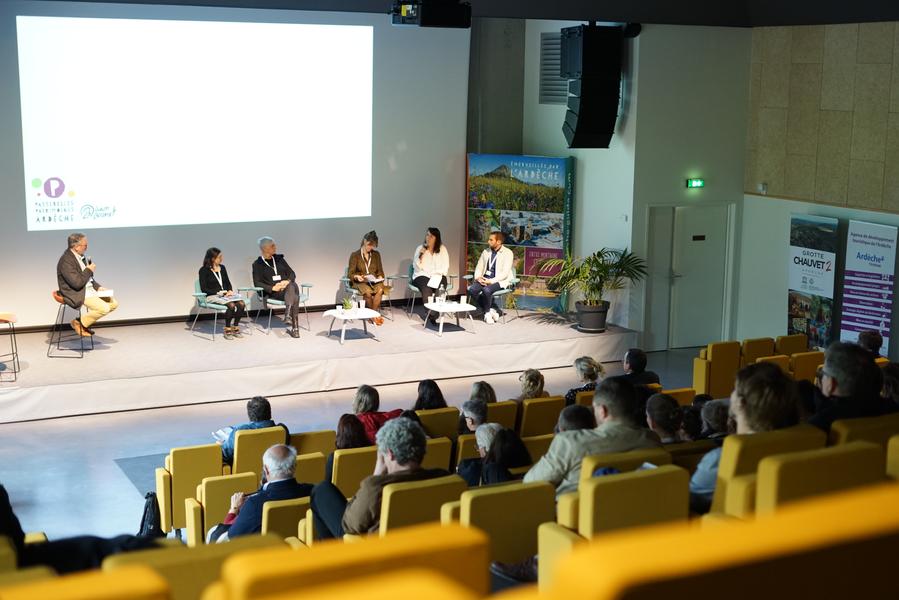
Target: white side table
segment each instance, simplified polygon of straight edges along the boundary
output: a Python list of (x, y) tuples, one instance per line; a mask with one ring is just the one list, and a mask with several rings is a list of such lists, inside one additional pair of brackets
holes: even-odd
[[(324, 312), (325, 317), (333, 317), (329, 327), (328, 337), (332, 334), (334, 321), (338, 319), (342, 321), (340, 332), (340, 344), (344, 345), (345, 333), (348, 321), (361, 320), (365, 334), (368, 334), (367, 325), (367, 320), (380, 317), (378, 312), (368, 308), (357, 308), (349, 310), (343, 310), (331, 309)], [(371, 335), (374, 339), (374, 334)]]
[(439, 314), (439, 319), (438, 336), (442, 338), (444, 319), (444, 315), (455, 315), (456, 325), (460, 327), (459, 317), (460, 313), (464, 313), (473, 324), (474, 322), (471, 316), (471, 312), (478, 310), (476, 306), (467, 303), (451, 302), (437, 303), (439, 302), (429, 302), (424, 305), (428, 312), (424, 324), (426, 328), (431, 312), (435, 312)]

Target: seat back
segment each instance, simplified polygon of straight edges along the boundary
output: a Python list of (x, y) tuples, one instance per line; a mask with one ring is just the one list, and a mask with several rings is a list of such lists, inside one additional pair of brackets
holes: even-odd
[(715, 440), (698, 440), (671, 444), (665, 444), (664, 450), (670, 454), (672, 463), (686, 469), (690, 473), (694, 472), (698, 464), (704, 455), (719, 445)]
[[(194, 294), (201, 294), (202, 290), (201, 285), (199, 279), (195, 279), (194, 284)], [(196, 299), (199, 306), (205, 308), (208, 304), (205, 297), (196, 296)]]
[(234, 438), (234, 456), (232, 473), (254, 472), (257, 476), (257, 484), (262, 478), (262, 458), (265, 451), (273, 445), (285, 443), (286, 431), (282, 426), (275, 426), (266, 428), (236, 431)]
[(451, 439), (455, 439), (458, 434), (459, 420), (460, 411), (457, 407), (438, 408), (437, 409), (423, 410), (416, 411), (428, 436), (433, 438), (444, 437)]
[(668, 521), (687, 520), (689, 513), (689, 474), (685, 469), (672, 465), (663, 465), (657, 468), (592, 478), (581, 482), (579, 489), (580, 500), (579, 504), (578, 527), (579, 534), (588, 539), (599, 533), (630, 527), (649, 525)]
[(899, 434), (899, 412), (881, 416), (839, 420), (832, 424), (829, 441), (833, 444), (843, 444), (856, 441), (867, 441), (878, 444), (885, 448), (890, 438), (894, 435)]
[(894, 479), (899, 479), (899, 435), (894, 435), (889, 440), (887, 447), (887, 475)]
[(772, 355), (758, 358), (756, 362), (759, 363), (771, 363), (777, 366), (785, 373), (789, 375), (790, 373), (790, 357), (787, 355)]
[(579, 486), (583, 485), (585, 481), (593, 478), (593, 472), (598, 468), (605, 467), (618, 469), (623, 472), (635, 470), (645, 463), (653, 464), (658, 466), (671, 464), (671, 456), (664, 448), (649, 448), (617, 453), (610, 453), (587, 456), (582, 459)]
[(424, 468), (438, 468), (446, 470), (450, 469), (451, 456), (452, 450), (452, 441), (446, 437), (428, 438), (427, 443), (426, 453), (421, 465)]
[(432, 522), (440, 522), (440, 509), (445, 503), (456, 501), (467, 488), (465, 481), (457, 475), (448, 476), (424, 480), (389, 484), (383, 488), (379, 534), (384, 536), (398, 528)]
[[(157, 499), (160, 504), (161, 515), (167, 513), (171, 516), (169, 524), (163, 517), (163, 531), (186, 527), (186, 521), (184, 499), (195, 497), (197, 486), (207, 477), (221, 476), (222, 472), (222, 456), (221, 447), (215, 443), (196, 446), (175, 448), (170, 451), (169, 470), (171, 477), (171, 497), (165, 498), (157, 491)], [(163, 509), (162, 503), (168, 504), (167, 509)]]
[(517, 402), (511, 401), (505, 401), (487, 404), (488, 422), (497, 423), (508, 429), (515, 429), (519, 407)]
[(712, 512), (722, 512), (724, 508), (728, 481), (734, 477), (755, 473), (759, 463), (765, 457), (784, 453), (815, 449), (825, 447), (826, 435), (818, 428), (808, 425), (800, 425), (794, 427), (773, 431), (753, 434), (731, 435), (724, 439), (718, 470), (716, 484), (711, 508)]
[(0, 573), (4, 573), (14, 571), (17, 567), (17, 557), (15, 548), (13, 545), (11, 540), (6, 536), (0, 534)]
[(458, 465), (462, 460), (478, 458), (480, 457), (477, 446), (475, 434), (467, 434), (459, 435), (456, 441), (457, 443), (457, 449), (456, 464)]
[(661, 393), (667, 394), (673, 397), (677, 401), (680, 406), (687, 406), (691, 405), (696, 395), (695, 389), (691, 388), (674, 388), (676, 389), (662, 390)]
[(305, 515), (310, 506), (310, 497), (303, 497), (299, 498), (275, 501), (271, 500), (263, 503), (262, 525), (261, 534), (273, 534), (282, 540), (286, 538), (296, 536), (299, 522)]
[(521, 424), (519, 433), (522, 438), (547, 434), (553, 432), (558, 420), (559, 415), (565, 405), (564, 397), (560, 396), (553, 397), (528, 399), (522, 402), (522, 413)]
[(809, 497), (877, 483), (885, 480), (885, 461), (883, 449), (879, 444), (859, 441), (832, 447), (767, 457), (759, 463), (757, 479), (756, 510), (758, 515), (770, 514), (784, 504)]
[(345, 267), (343, 276), (342, 280), (343, 288), (344, 292), (351, 295), (355, 290), (352, 285), (352, 283), (349, 278), (349, 271), (348, 267)]
[(536, 463), (548, 450), (554, 437), (553, 433), (523, 438), (521, 439), (527, 449), (533, 463)]
[(775, 341), (775, 354), (791, 356), (791, 355), (808, 351), (808, 339), (806, 334), (800, 333), (795, 334), (778, 336)]
[(319, 431), (290, 434), (290, 445), (296, 449), (298, 455), (314, 453), (319, 452), (326, 456), (335, 450), (336, 431), (332, 430), (323, 430)]
[(578, 392), (575, 396), (575, 404), (585, 406), (591, 409), (593, 408), (593, 398), (596, 392), (592, 391), (584, 391)]
[(336, 450), (334, 454), (332, 477), (332, 483), (348, 498), (353, 497), (358, 490), (363, 479), (373, 473), (377, 458), (377, 446), (370, 447)]
[(739, 342), (734, 341), (711, 343), (707, 349), (707, 359), (709, 363), (708, 389), (704, 392), (715, 398), (724, 398), (729, 396), (733, 389), (735, 374), (739, 370), (741, 361), (741, 350)]
[(258, 481), (254, 473), (239, 473), (228, 475), (221, 475), (204, 478), (196, 490), (196, 496), (203, 508), (203, 534), (215, 524), (223, 522), (230, 508), (231, 498), (235, 492), (243, 492), (248, 494), (256, 491), (259, 486)]
[(802, 352), (791, 355), (790, 366), (794, 379), (798, 381), (803, 380), (814, 382), (818, 366), (822, 365), (824, 361), (824, 353), (819, 351), (813, 351), (809, 352)]
[(104, 600), (170, 600), (171, 596), (169, 586), (165, 579), (148, 566), (133, 565), (113, 572), (105, 572), (94, 570), (63, 576), (27, 582), (0, 589), (0, 596), (5, 600), (28, 600), (43, 599), (64, 600), (84, 600), (90, 598), (98, 598)]
[(320, 452), (304, 454), (297, 455), (296, 462), (295, 478), (298, 483), (309, 483), (314, 484), (324, 480), (327, 460), (326, 456)]
[(537, 554), (537, 529), (541, 523), (555, 521), (555, 487), (547, 482), (517, 483), (499, 486), (488, 486), (462, 492), (459, 522), (463, 525), (477, 528), (487, 533), (490, 540), (490, 560), (510, 563), (522, 561)]
[(743, 340), (741, 350), (741, 365), (743, 366), (755, 363), (758, 358), (765, 356), (770, 356), (775, 354), (775, 342), (773, 338), (769, 337), (763, 337)]

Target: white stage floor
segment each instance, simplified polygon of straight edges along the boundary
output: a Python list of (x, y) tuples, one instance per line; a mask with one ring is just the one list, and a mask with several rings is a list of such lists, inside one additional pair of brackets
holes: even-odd
[(339, 344), (339, 328), (328, 337), (329, 318), (310, 312), (311, 332), (301, 328), (301, 339), (290, 338), (276, 316), (269, 336), (259, 329), (239, 340), (225, 341), (219, 334), (210, 342), (211, 321), (200, 321), (194, 335), (181, 323), (97, 328), (94, 350), (86, 353), (83, 359), (47, 358), (48, 332), (17, 335), (22, 370), (16, 383), (0, 383), (0, 423), (38, 419), (239, 399), (256, 395), (273, 396), (351, 388), (363, 383), (382, 385), (421, 380), (476, 376), (538, 368), (569, 366), (577, 356), (590, 355), (602, 362), (617, 361), (636, 341), (636, 332), (615, 327), (602, 334), (579, 333), (570, 322), (558, 316), (526, 313), (503, 324), (489, 325), (481, 321), (462, 321), (461, 329), (447, 321), (441, 338), (433, 326), (423, 329), (421, 315), (410, 317), (394, 309), (395, 321), (386, 320), (382, 327), (369, 326), (369, 338), (364, 335), (359, 321), (349, 323), (344, 346)]

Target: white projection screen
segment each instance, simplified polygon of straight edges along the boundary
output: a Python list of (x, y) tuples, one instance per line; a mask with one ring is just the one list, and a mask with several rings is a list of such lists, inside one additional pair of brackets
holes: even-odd
[(55, 318), (56, 263), (72, 230), (86, 233), (99, 282), (115, 289), (121, 307), (106, 321), (179, 317), (192, 312), (194, 282), (207, 247), (220, 247), (234, 286), (248, 285), (258, 237), (273, 236), (302, 281), (314, 284), (309, 305), (331, 305), (343, 295), (341, 282), (348, 257), (368, 230), (377, 231), (386, 272), (405, 275), (413, 252), (429, 225), (441, 228), (455, 274), (462, 269), (469, 36), (468, 30), (396, 28), (381, 14), (12, 0), (0, 2), (0, 227), (0, 249), (8, 263), (0, 310), (16, 312), (19, 326), (46, 326)]

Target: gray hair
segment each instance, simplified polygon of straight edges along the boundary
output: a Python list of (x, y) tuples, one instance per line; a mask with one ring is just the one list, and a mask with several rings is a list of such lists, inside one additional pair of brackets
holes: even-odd
[(727, 433), (730, 407), (730, 403), (728, 399), (715, 399), (704, 404), (701, 410), (701, 417), (704, 430), (716, 433)]
[(376, 442), (379, 453), (386, 455), (388, 451), (392, 454), (395, 461), (402, 466), (411, 463), (421, 463), (426, 453), (427, 437), (422, 426), (408, 418), (399, 417), (388, 421), (376, 433)]
[(282, 444), (277, 444), (267, 449), (263, 456), (263, 464), (267, 468), (269, 475), (269, 479), (282, 479), (290, 478), (295, 476), (297, 452), (293, 447)]
[(464, 417), (471, 418), (475, 425), (480, 425), (486, 422), (487, 418), (487, 405), (484, 401), (476, 399), (469, 399), (462, 404), (462, 413)]
[(368, 412), (376, 412), (379, 408), (379, 394), (376, 388), (363, 384), (358, 387), (356, 391), (353, 403), (353, 413), (358, 414)]
[(832, 342), (825, 351), (824, 372), (837, 382), (838, 396), (875, 396), (879, 394), (882, 380), (882, 376), (874, 361), (872, 354), (857, 344), (838, 342)]
[(574, 362), (574, 367), (578, 374), (581, 380), (588, 381), (595, 381), (602, 375), (604, 375), (604, 369), (601, 364), (591, 357), (587, 356), (578, 357)]
[(267, 236), (263, 236), (258, 239), (257, 242), (260, 249), (270, 245), (274, 243), (273, 237)]
[(497, 400), (496, 394), (492, 386), (485, 381), (477, 381), (472, 384), (470, 395), (470, 400), (480, 400), (486, 403), (495, 403)]
[(475, 432), (477, 446), (485, 451), (488, 451), (497, 433), (502, 429), (502, 425), (495, 423), (486, 423), (478, 426)]
[(67, 241), (69, 250), (73, 248), (77, 245), (85, 238), (85, 234), (76, 232), (68, 235)]

